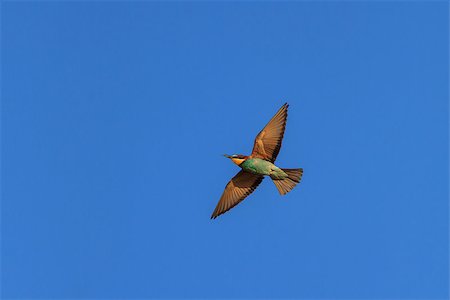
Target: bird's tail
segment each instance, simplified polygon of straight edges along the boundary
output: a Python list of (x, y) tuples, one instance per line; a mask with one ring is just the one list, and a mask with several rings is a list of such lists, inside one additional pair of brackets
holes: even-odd
[(288, 176), (287, 178), (283, 179), (272, 179), (278, 190), (281, 195), (285, 195), (286, 194), (290, 191), (299, 183), (301, 179), (303, 174), (303, 169), (301, 168), (297, 168), (299, 169), (282, 169)]

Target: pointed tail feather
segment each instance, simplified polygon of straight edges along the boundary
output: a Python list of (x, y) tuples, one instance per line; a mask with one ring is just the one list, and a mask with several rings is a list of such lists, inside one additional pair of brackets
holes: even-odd
[(277, 188), (280, 194), (283, 195), (287, 194), (290, 191), (299, 183), (301, 179), (303, 174), (303, 169), (301, 168), (297, 168), (299, 169), (282, 169), (288, 176), (287, 178), (279, 180), (273, 179), (273, 181)]

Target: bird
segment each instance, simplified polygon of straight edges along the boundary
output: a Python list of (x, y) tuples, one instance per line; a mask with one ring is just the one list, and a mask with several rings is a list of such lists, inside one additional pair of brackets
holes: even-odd
[(239, 154), (229, 155), (225, 154), (225, 156), (242, 169), (228, 182), (220, 199), (211, 216), (212, 220), (228, 211), (237, 205), (253, 192), (259, 185), (266, 175), (270, 177), (281, 195), (285, 195), (289, 192), (301, 181), (303, 173), (303, 168), (289, 169), (281, 168), (277, 167), (274, 163), (279, 153), (281, 147), (287, 120), (287, 115), (289, 104), (285, 103), (258, 134), (255, 139), (252, 153), (248, 156)]

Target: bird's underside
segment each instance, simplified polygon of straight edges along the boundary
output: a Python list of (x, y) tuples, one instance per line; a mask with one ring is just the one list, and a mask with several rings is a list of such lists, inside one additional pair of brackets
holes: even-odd
[(238, 204), (254, 191), (262, 181), (265, 175), (270, 176), (274, 182), (279, 192), (283, 195), (290, 191), (301, 179), (303, 173), (303, 169), (280, 169), (273, 164), (280, 150), (287, 120), (287, 113), (288, 105), (286, 102), (279, 110), (269, 122), (255, 138), (253, 150), (250, 156), (237, 155), (231, 156), (227, 156), (236, 164), (243, 168), (228, 183), (211, 217), (215, 218), (231, 209)]

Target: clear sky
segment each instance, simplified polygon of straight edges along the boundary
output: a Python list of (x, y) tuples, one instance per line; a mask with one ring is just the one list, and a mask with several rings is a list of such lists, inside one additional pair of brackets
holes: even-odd
[[(449, 285), (448, 122), (448, 5), (447, 1), (306, 2), (74, 2), (10, 1), (1, 3), (2, 79), (2, 224), (2, 296), (6, 298), (256, 298), (420, 298), (424, 299), (447, 298)], [(254, 193), (234, 209), (214, 221), (209, 218), (228, 180), (239, 170), (221, 154), (250, 154), (255, 136), (285, 101), (290, 104), (286, 135), (276, 164), (286, 168), (304, 167), (303, 182), (283, 198), (267, 178)]]

